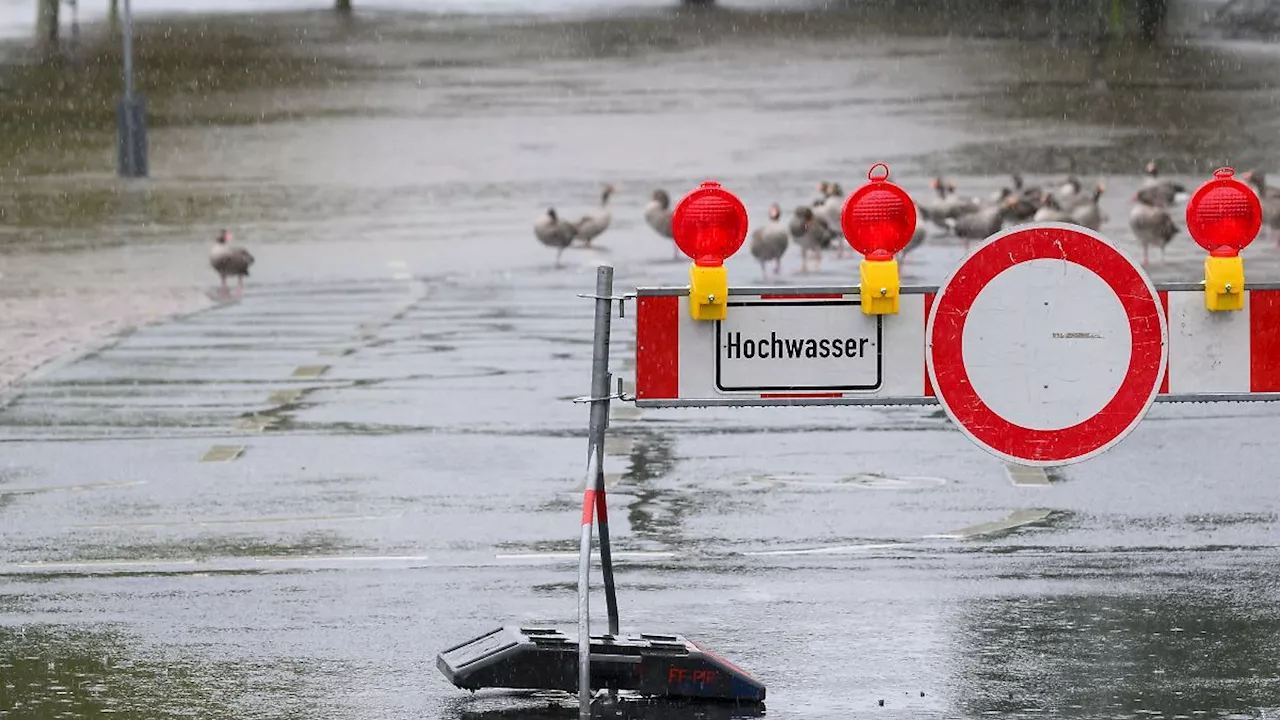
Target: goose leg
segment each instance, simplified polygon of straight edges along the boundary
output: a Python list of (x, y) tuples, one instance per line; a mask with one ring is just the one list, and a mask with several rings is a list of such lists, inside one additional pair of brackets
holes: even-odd
[(244, 275), (237, 275), (237, 286), (236, 295), (243, 295), (244, 283)]
[(781, 267), (781, 262), (780, 257), (775, 260), (774, 271), (774, 275), (776, 279), (780, 275)]
[(808, 248), (801, 248), (802, 258), (802, 267), (800, 271), (801, 274), (806, 274), (809, 272), (808, 267)]
[(1142, 246), (1143, 252), (1143, 258), (1142, 265), (1149, 265), (1149, 246), (1144, 242)]
[(762, 261), (760, 263), (762, 270), (762, 277), (763, 281), (767, 282), (769, 278), (769, 275), (766, 262)]
[(561, 259), (565, 248), (560, 246), (557, 250), (555, 261), (555, 267), (558, 268), (563, 267)]

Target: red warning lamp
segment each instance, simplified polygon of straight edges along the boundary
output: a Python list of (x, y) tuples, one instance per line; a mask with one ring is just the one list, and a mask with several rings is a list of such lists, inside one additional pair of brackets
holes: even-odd
[(1252, 189), (1233, 177), (1235, 171), (1227, 166), (1214, 172), (1214, 179), (1203, 184), (1194, 194), (1187, 204), (1186, 217), (1188, 232), (1197, 243), (1216, 257), (1234, 257), (1254, 240), (1261, 228), (1262, 212), (1260, 201)]
[(748, 214), (742, 202), (733, 194), (723, 189), (718, 182), (707, 181), (681, 199), (673, 211), (672, 226), (674, 240), (678, 247), (699, 266), (710, 267), (719, 266), (742, 247), (748, 232)]
[(876, 163), (868, 173), (869, 181), (849, 196), (842, 209), (841, 226), (846, 239), (853, 249), (871, 260), (889, 260), (909, 243), (916, 229), (917, 215), (915, 205), (907, 192), (895, 184), (888, 181), (890, 171), (885, 163)]
[(1255, 239), (1261, 227), (1262, 213), (1260, 200), (1250, 187), (1233, 178), (1234, 170), (1227, 166), (1214, 172), (1214, 179), (1203, 184), (1194, 194), (1187, 204), (1186, 217), (1188, 232), (1196, 242), (1210, 253), (1205, 262), (1205, 304), (1209, 311), (1243, 310), (1245, 281), (1242, 258), (1238, 254)]
[(846, 200), (841, 212), (841, 226), (847, 242), (865, 257), (860, 266), (860, 291), (862, 311), (866, 314), (893, 314), (898, 312), (900, 282), (895, 255), (908, 245), (916, 230), (917, 216), (915, 205), (906, 191), (888, 180), (890, 172), (886, 163), (876, 163), (868, 172), (868, 183), (859, 188)]
[(724, 261), (740, 249), (748, 233), (748, 217), (745, 207), (737, 197), (722, 188), (719, 183), (708, 181), (682, 198), (673, 210), (672, 225), (674, 240), (681, 251), (695, 261), (690, 270), (689, 309), (694, 320), (724, 320), (727, 312), (728, 282)]

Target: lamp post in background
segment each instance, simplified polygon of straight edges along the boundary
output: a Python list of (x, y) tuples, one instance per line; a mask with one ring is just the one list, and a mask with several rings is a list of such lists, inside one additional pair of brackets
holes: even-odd
[(123, 67), (124, 93), (117, 107), (117, 119), (119, 162), (119, 176), (129, 178), (146, 177), (148, 173), (145, 104), (143, 98), (135, 95), (133, 84), (133, 22), (130, 0), (124, 0), (122, 29), (123, 41)]

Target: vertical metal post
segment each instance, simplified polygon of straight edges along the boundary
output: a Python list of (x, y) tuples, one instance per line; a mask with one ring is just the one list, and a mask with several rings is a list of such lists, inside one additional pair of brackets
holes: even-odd
[(119, 154), (119, 174), (124, 177), (144, 177), (148, 174), (147, 147), (144, 102), (135, 96), (133, 77), (133, 26), (130, 0), (124, 0), (122, 29), (123, 41), (123, 70), (124, 92), (117, 109), (118, 148)]
[(124, 0), (123, 27), (123, 65), (124, 99), (127, 103), (133, 100), (133, 32), (131, 8), (130, 0)]
[(611, 376), (609, 370), (609, 352), (612, 310), (613, 267), (602, 266), (597, 268), (595, 316), (587, 466), (583, 507), (578, 590), (579, 616), (579, 690), (580, 718), (590, 718), (590, 634), (589, 585), (593, 516), (599, 511), (601, 526), (601, 549), (611, 633), (616, 635), (618, 622), (607, 527), (603, 477), (604, 442), (609, 417)]

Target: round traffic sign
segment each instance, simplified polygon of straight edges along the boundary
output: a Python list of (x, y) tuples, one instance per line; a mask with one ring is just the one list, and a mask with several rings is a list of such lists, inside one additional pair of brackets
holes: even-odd
[(1167, 323), (1158, 293), (1140, 267), (1100, 235), (1080, 226), (1046, 222), (1016, 226), (995, 235), (974, 251), (944, 281), (933, 300), (926, 331), (928, 372), (935, 393), (948, 415), (975, 443), (1002, 459), (1019, 464), (1045, 466), (1070, 464), (1094, 457), (1122, 440), (1143, 418), (1161, 387), (1167, 362)]

